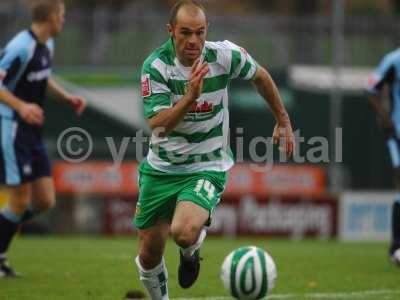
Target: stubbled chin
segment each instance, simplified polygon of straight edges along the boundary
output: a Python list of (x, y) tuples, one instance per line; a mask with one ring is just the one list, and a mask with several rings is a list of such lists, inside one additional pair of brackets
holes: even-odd
[(194, 61), (200, 57), (200, 54), (192, 55), (189, 54), (185, 55), (188, 60), (193, 60)]

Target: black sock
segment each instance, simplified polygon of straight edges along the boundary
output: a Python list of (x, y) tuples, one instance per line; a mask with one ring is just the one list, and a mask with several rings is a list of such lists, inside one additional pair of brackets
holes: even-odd
[(396, 199), (396, 200), (393, 205), (392, 212), (392, 239), (393, 243), (392, 246), (393, 250), (400, 248), (400, 204), (399, 200)]
[(19, 229), (20, 221), (15, 218), (9, 216), (9, 213), (3, 211), (3, 212), (0, 213), (0, 254), (5, 254), (7, 251), (11, 243), (12, 239)]
[(28, 208), (22, 216), (21, 221), (21, 223), (24, 223), (32, 219), (39, 214), (39, 213), (32, 209), (33, 208)]

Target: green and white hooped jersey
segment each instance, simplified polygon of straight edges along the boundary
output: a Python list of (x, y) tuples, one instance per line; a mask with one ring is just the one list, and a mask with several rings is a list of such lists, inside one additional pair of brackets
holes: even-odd
[[(228, 142), (229, 124), (228, 99), (228, 85), (231, 80), (237, 78), (251, 80), (255, 75), (258, 65), (244, 49), (228, 41), (222, 42), (206, 42), (202, 54), (202, 60), (208, 62), (210, 71), (205, 77), (201, 96), (174, 130), (167, 137), (159, 138), (154, 134), (152, 135), (147, 160), (151, 167), (162, 172), (171, 173), (187, 173), (203, 171), (226, 171), (234, 164)], [(172, 38), (154, 52), (144, 61), (141, 82), (145, 118), (151, 118), (161, 111), (170, 108), (180, 100), (185, 93), (191, 68), (183, 66), (177, 59)]]

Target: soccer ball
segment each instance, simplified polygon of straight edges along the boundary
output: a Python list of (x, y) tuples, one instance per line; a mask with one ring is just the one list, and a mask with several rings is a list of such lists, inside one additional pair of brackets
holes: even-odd
[(400, 266), (400, 249), (398, 249), (391, 255), (390, 259), (392, 262), (398, 266)]
[(274, 286), (277, 275), (276, 266), (271, 256), (263, 250), (254, 246), (240, 248), (233, 251), (225, 258), (221, 268), (221, 278), (225, 288), (234, 298), (246, 300), (260, 299), (269, 294)]

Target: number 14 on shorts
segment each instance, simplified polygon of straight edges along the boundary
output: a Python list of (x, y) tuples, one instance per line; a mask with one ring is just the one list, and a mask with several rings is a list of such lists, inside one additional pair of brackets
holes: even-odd
[(212, 200), (215, 195), (215, 186), (209, 181), (204, 179), (200, 179), (199, 181), (198, 179), (196, 186), (194, 190), (196, 193), (200, 193), (203, 191), (205, 191), (208, 199)]

